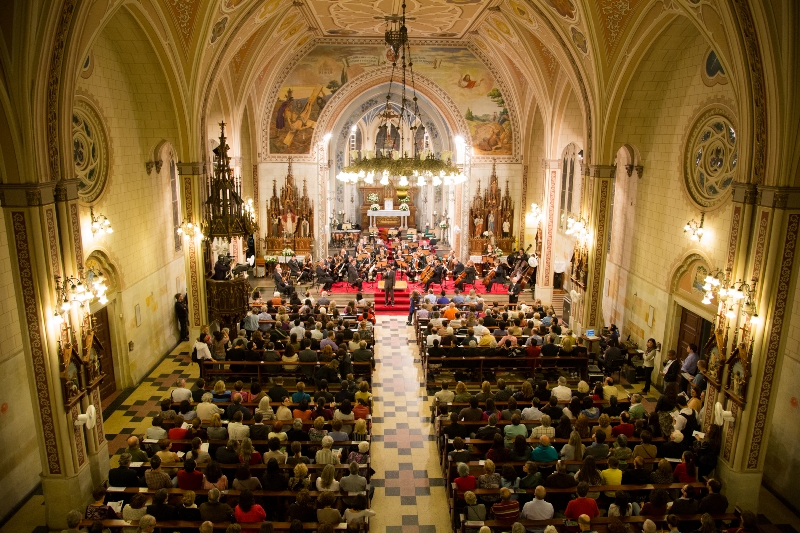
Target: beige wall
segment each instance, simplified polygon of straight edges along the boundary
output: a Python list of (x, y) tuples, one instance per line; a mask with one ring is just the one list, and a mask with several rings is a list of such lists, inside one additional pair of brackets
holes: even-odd
[(28, 366), (24, 353), (12, 272), (6, 224), (0, 224), (0, 340), (0, 373), (6, 386), (0, 388), (0, 447), (5, 451), (0, 456), (0, 466), (3, 482), (0, 486), (0, 518), (5, 516), (30, 492), (38, 485), (41, 466), (38, 441), (34, 421), (34, 414), (31, 398)]
[[(88, 96), (96, 105), (105, 120), (112, 148), (108, 182), (104, 194), (94, 206), (95, 213), (104, 213), (110, 220), (115, 230), (113, 234), (94, 239), (89, 228), (88, 208), (82, 209), (83, 248), (87, 255), (94, 249), (104, 250), (119, 273), (117, 301), (113, 309), (115, 315), (109, 319), (117, 326), (115, 356), (118, 384), (130, 385), (138, 383), (163, 355), (176, 345), (179, 336), (174, 317), (174, 293), (185, 288), (182, 252), (175, 252), (169, 173), (170, 143), (178, 142), (173, 106), (166, 82), (151, 46), (131, 17), (122, 9), (102, 32), (92, 49), (93, 73), (88, 79), (79, 78), (78, 92)], [(146, 173), (145, 162), (160, 159), (164, 162), (160, 172)], [(138, 304), (142, 323), (137, 326), (135, 308)], [(128, 351), (127, 344), (132, 340), (134, 344), (133, 351)]]
[[(668, 287), (675, 269), (689, 253), (698, 253), (708, 258), (712, 266), (724, 266), (730, 217), (730, 202), (705, 216), (706, 235), (698, 246), (684, 235), (683, 227), (692, 217), (699, 220), (700, 211), (689, 202), (682, 179), (682, 143), (696, 113), (709, 102), (733, 102), (730, 84), (707, 87), (700, 78), (701, 67), (708, 49), (704, 40), (688, 22), (678, 18), (655, 42), (643, 59), (629, 86), (617, 125), (615, 143), (619, 147), (628, 144), (638, 150), (644, 169), (643, 179), (628, 178), (622, 167), (617, 173), (615, 210), (612, 231), (613, 244), (606, 272), (609, 288), (608, 297), (604, 299), (605, 321), (615, 320), (625, 338), (630, 332), (640, 342), (652, 336), (666, 348), (673, 347), (675, 339), (663, 337), (672, 333), (665, 330), (670, 299)], [(644, 321), (651, 305), (656, 311), (652, 328)]]

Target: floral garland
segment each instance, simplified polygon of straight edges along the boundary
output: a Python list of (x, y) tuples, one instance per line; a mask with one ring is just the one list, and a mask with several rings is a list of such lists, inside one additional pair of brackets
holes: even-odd
[(438, 174), (443, 171), (446, 174), (459, 174), (459, 170), (452, 162), (450, 158), (444, 159), (438, 159), (432, 156), (424, 158), (401, 157), (401, 158), (382, 157), (364, 158), (354, 162), (348, 167), (342, 170), (346, 172), (356, 173), (363, 171), (367, 173), (372, 172), (378, 174), (388, 171), (389, 175), (398, 176), (412, 176), (415, 170), (420, 173), (427, 172), (434, 174)]

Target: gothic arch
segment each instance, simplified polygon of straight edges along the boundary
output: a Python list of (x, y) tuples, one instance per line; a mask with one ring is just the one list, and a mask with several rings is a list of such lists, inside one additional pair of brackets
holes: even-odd
[(697, 262), (702, 262), (710, 268), (712, 263), (706, 255), (699, 251), (691, 251), (684, 256), (672, 270), (671, 275), (667, 278), (666, 289), (669, 294), (676, 294), (680, 280)]
[(96, 248), (89, 253), (84, 263), (87, 268), (94, 267), (100, 269), (106, 278), (106, 284), (108, 288), (108, 293), (111, 294), (124, 290), (124, 286), (123, 279), (115, 262), (109, 257), (108, 252), (101, 248)]

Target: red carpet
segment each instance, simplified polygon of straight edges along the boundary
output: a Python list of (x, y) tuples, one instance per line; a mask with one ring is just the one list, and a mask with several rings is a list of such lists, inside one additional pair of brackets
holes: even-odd
[[(417, 290), (424, 295), (423, 285), (417, 282), (409, 283), (407, 290), (395, 290), (395, 307), (384, 306), (384, 292), (378, 289), (378, 281), (363, 283), (362, 294), (374, 296), (376, 314), (397, 315), (407, 315), (409, 309), (411, 292)], [(337, 296), (337, 304), (347, 303), (358, 291), (345, 282), (336, 282), (329, 293), (337, 295), (347, 295), (343, 301)], [(507, 294), (507, 288), (500, 284), (494, 284), (492, 288), (492, 294)], [(452, 294), (455, 288), (453, 280), (447, 280), (443, 288), (447, 293)], [(474, 287), (478, 294), (487, 294), (486, 288), (479, 280)], [(439, 284), (433, 284), (429, 287), (437, 294), (443, 289)], [(465, 285), (465, 293), (472, 289), (473, 285)]]

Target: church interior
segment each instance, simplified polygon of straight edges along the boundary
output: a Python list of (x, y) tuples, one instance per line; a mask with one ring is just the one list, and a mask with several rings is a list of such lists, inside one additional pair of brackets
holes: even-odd
[[(64, 531), (361, 531), (413, 532), (720, 531), (786, 533), (800, 530), (800, 451), (799, 396), (793, 385), (800, 379), (800, 135), (800, 73), (800, 2), (784, 0), (5, 0), (0, 27), (0, 299), (0, 372), (7, 382), (0, 398), (0, 533)], [(602, 488), (581, 496), (581, 485), (553, 485), (558, 474)], [(519, 402), (523, 439), (515, 441), (511, 398)], [(634, 456), (658, 477), (633, 478)], [(617, 438), (631, 416), (630, 456)], [(229, 514), (207, 514), (221, 492)], [(587, 498), (599, 514), (572, 513)], [(331, 434), (338, 457), (326, 465)], [(612, 478), (621, 457), (623, 478)], [(344, 489), (366, 478), (366, 488)]]

